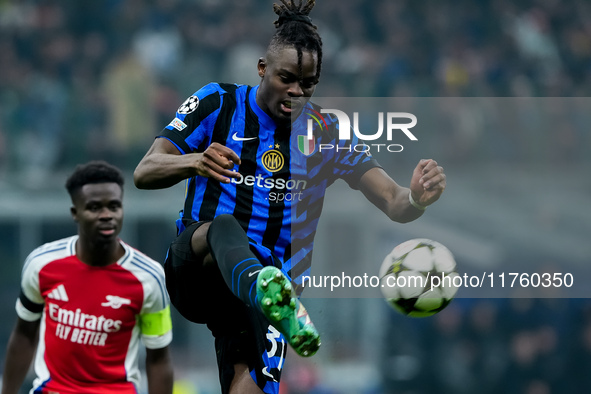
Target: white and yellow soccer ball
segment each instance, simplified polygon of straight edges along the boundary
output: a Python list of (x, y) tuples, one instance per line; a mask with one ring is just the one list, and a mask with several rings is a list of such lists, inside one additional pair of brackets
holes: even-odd
[(454, 257), (447, 247), (438, 242), (428, 239), (412, 239), (398, 245), (385, 257), (379, 272), (381, 291), (388, 304), (400, 313), (413, 317), (425, 317), (433, 315), (444, 309), (454, 298), (458, 289), (459, 278)]

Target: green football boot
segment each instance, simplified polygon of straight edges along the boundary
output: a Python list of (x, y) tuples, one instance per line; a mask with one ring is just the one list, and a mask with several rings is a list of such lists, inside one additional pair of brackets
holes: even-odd
[(289, 279), (277, 268), (273, 266), (267, 266), (260, 271), (257, 278), (257, 296), (260, 309), (272, 325), (282, 333), (296, 353), (301, 356), (308, 357), (316, 353), (320, 346), (320, 337), (305, 308), (296, 297)]

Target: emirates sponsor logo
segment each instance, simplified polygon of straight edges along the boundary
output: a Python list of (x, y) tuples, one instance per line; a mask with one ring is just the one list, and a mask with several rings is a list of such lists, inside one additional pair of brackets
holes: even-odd
[(122, 321), (107, 318), (103, 315), (99, 316), (83, 313), (79, 308), (74, 311), (59, 307), (57, 304), (51, 303), (47, 304), (49, 318), (58, 323), (55, 332), (55, 336), (61, 339), (84, 345), (99, 346), (105, 346), (109, 333), (120, 331), (122, 325)]

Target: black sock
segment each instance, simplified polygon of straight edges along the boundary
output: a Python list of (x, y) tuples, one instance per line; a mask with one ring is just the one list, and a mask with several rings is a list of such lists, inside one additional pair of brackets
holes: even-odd
[(250, 249), (247, 235), (237, 221), (232, 215), (225, 214), (217, 217), (213, 220), (208, 230), (207, 241), (211, 252), (229, 289), (246, 304), (252, 306), (256, 305), (256, 285), (257, 273), (264, 267)]

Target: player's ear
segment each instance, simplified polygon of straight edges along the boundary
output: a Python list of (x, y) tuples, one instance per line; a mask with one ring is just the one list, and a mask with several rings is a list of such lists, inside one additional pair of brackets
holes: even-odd
[(75, 206), (73, 206), (70, 208), (70, 212), (72, 217), (74, 221), (74, 222), (78, 222), (77, 215), (77, 211)]
[(261, 78), (263, 78), (266, 70), (267, 64), (266, 59), (262, 57), (260, 58), (259, 59), (257, 65), (258, 73)]

